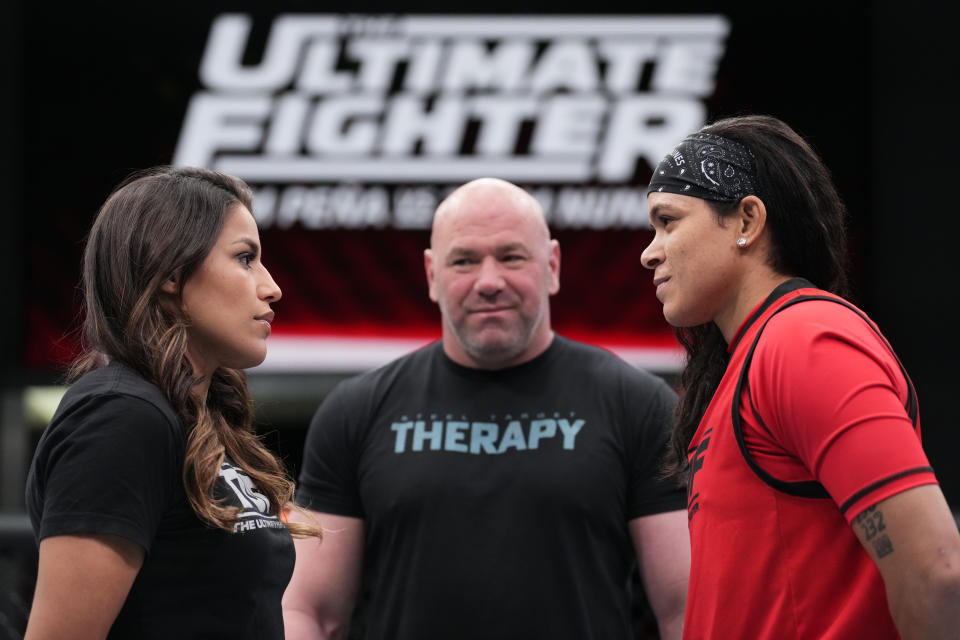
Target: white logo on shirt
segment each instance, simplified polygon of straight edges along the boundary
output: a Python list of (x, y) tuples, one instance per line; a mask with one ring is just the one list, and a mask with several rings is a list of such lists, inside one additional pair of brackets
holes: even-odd
[(234, 532), (243, 532), (263, 528), (280, 528), (284, 526), (277, 517), (270, 513), (270, 503), (268, 498), (257, 491), (251, 479), (240, 469), (224, 460), (219, 473), (220, 477), (238, 500), (241, 511), (237, 516), (237, 521), (234, 526)]

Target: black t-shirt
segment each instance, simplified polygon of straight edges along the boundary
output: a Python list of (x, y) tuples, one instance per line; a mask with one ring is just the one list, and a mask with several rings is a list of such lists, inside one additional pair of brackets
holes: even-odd
[(75, 534), (113, 534), (130, 539), (146, 549), (146, 558), (108, 638), (178, 638), (283, 639), (281, 597), (292, 573), (294, 555), (292, 539), (283, 524), (270, 513), (268, 500), (256, 490), (249, 477), (226, 459), (215, 484), (215, 497), (242, 508), (233, 533), (207, 526), (194, 513), (187, 500), (181, 478), (187, 432), (160, 390), (129, 369), (116, 363), (82, 376), (66, 393), (36, 449), (27, 482), (26, 501), (36, 538)]
[(466, 368), (451, 362), (437, 342), (374, 371), (342, 382), (319, 407), (308, 432), (297, 502), (316, 511), (361, 518), (366, 522), (365, 576), (370, 596), (364, 619), (368, 638), (380, 640), (554, 638), (613, 640), (631, 638), (629, 583), (636, 558), (626, 525), (632, 518), (685, 508), (685, 497), (680, 489), (657, 479), (675, 394), (661, 379), (631, 366), (606, 351), (558, 337), (542, 355), (517, 367), (493, 372)]

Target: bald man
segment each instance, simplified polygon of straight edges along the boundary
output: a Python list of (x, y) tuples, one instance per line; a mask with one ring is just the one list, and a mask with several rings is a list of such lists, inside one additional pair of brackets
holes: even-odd
[(636, 563), (662, 638), (681, 637), (690, 558), (684, 495), (675, 487), (659, 481), (659, 466), (675, 393), (659, 378), (634, 368), (606, 351), (558, 336), (551, 328), (549, 298), (559, 290), (560, 252), (536, 199), (515, 184), (484, 177), (459, 187), (438, 206), (424, 260), (430, 298), (438, 304), (442, 321), (442, 340), (338, 385), (317, 409), (307, 436), (297, 499), (325, 528), (324, 540), (297, 540), (296, 568), (283, 600), (287, 639), (345, 638), (357, 602), (364, 604), (363, 627), (349, 636), (375, 640), (632, 639), (629, 580)]

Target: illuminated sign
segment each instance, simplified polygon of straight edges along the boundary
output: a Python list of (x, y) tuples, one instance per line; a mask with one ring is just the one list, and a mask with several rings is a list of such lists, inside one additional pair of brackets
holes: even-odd
[(645, 184), (650, 170), (679, 138), (703, 125), (707, 114), (703, 100), (711, 95), (729, 27), (723, 16), (344, 16), (301, 14), (279, 15), (273, 22), (257, 63), (247, 64), (253, 19), (243, 14), (224, 14), (215, 19), (198, 72), (204, 88), (192, 97), (175, 153), (174, 164), (211, 167), (243, 178), (256, 189), (255, 212), (261, 227), (428, 229), (436, 205), (453, 186), (480, 176), (497, 176), (527, 187), (543, 203), (552, 228), (637, 228), (647, 226)]

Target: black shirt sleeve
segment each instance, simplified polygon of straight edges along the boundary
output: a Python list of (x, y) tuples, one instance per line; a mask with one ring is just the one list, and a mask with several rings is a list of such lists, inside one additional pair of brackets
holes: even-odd
[(51, 536), (77, 534), (114, 534), (132, 540), (149, 552), (154, 534), (179, 480), (184, 445), (178, 430), (159, 409), (146, 400), (121, 394), (107, 394), (88, 397), (57, 418), (48, 428), (38, 447), (32, 467), (28, 495), (28, 505), (38, 541)]
[[(624, 405), (630, 413), (625, 422), (631, 426), (633, 432), (631, 457), (631, 475), (628, 498), (628, 517), (632, 519), (637, 517), (686, 508), (685, 492), (675, 479), (663, 479), (662, 467), (667, 449), (669, 429), (677, 399), (676, 393), (660, 378), (647, 374), (650, 379), (625, 398)], [(647, 391), (643, 393), (637, 392), (643, 388)]]
[(362, 413), (362, 407), (358, 406), (359, 400), (349, 387), (352, 381), (346, 381), (335, 388), (321, 404), (311, 421), (305, 441), (304, 454), (295, 501), (299, 506), (319, 512), (362, 518), (364, 514), (357, 479), (357, 462), (358, 414)]

